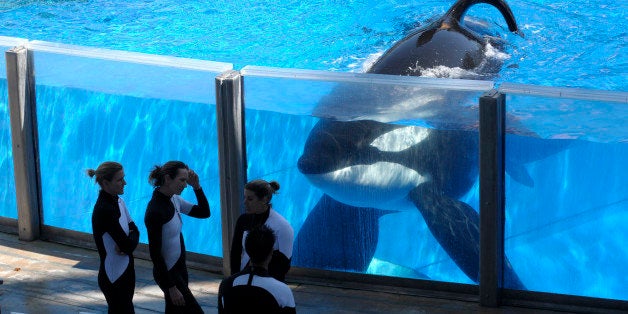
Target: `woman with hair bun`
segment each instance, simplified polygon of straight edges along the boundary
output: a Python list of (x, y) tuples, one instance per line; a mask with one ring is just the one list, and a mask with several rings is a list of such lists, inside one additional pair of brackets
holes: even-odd
[(123, 200), (118, 196), (123, 194), (126, 183), (124, 170), (120, 163), (108, 161), (100, 164), (96, 170), (92, 169), (87, 169), (87, 175), (95, 180), (101, 188), (92, 214), (92, 221), (93, 235), (100, 259), (98, 278), (98, 284), (106, 299), (108, 306), (108, 313), (134, 313), (134, 307), (132, 302), (135, 286), (135, 276), (133, 252), (139, 243), (139, 232), (130, 215)]
[(264, 224), (274, 232), (276, 239), (273, 250), (272, 258), (268, 267), (268, 271), (271, 276), (280, 281), (284, 282), (286, 274), (290, 268), (293, 246), (294, 231), (288, 221), (272, 208), (271, 200), (273, 195), (280, 189), (279, 183), (275, 181), (268, 182), (264, 180), (259, 179), (248, 182), (245, 186), (244, 193), (244, 206), (246, 212), (239, 217), (236, 223), (233, 240), (230, 253), (230, 259), (231, 275), (241, 271), (250, 263), (250, 259), (247, 253), (243, 251), (244, 241), (249, 231)]
[[(145, 222), (147, 229), (150, 255), (153, 263), (153, 275), (156, 282), (164, 294), (165, 302), (165, 313), (183, 313), (188, 314), (204, 312), (188, 287), (188, 275), (186, 262), (184, 238), (181, 232), (182, 226), (181, 213), (196, 218), (210, 218), (210, 209), (208, 201), (201, 187), (198, 175), (184, 163), (180, 161), (168, 161), (162, 166), (155, 166), (149, 176), (149, 182), (155, 187), (152, 197), (147, 206), (145, 217)], [(179, 196), (188, 184), (193, 188), (198, 204), (192, 204)]]

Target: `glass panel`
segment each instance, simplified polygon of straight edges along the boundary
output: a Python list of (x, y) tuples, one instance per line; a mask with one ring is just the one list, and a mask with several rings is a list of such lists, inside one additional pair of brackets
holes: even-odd
[[(9, 110), (6, 78), (0, 78), (0, 173), (4, 174), (0, 178), (0, 216), (17, 219), (17, 208), (15, 188), (12, 148), (11, 133)], [(0, 63), (4, 66), (4, 58)]]
[[(44, 220), (47, 225), (91, 233), (91, 213), (99, 188), (85, 173), (85, 169), (97, 167), (102, 161), (113, 160), (121, 162), (125, 168), (127, 185), (123, 196), (133, 218), (140, 229), (142, 242), (148, 242), (143, 221), (145, 209), (153, 190), (148, 181), (148, 175), (153, 166), (171, 160), (182, 160), (198, 173), (212, 209), (212, 218), (205, 220), (183, 218), (187, 249), (194, 252), (222, 257), (218, 169), (217, 137), (214, 78), (218, 73), (231, 68), (232, 65), (182, 59), (34, 42), (31, 46), (35, 60), (40, 159)], [(190, 188), (183, 192), (184, 199), (196, 200)]]
[(628, 192), (626, 181), (628, 174), (628, 129), (628, 101), (627, 93), (601, 92), (563, 89), (550, 89), (507, 84), (503, 88), (512, 94), (507, 95), (508, 129), (526, 130), (527, 136), (507, 135), (506, 152), (506, 210), (505, 249), (511, 262), (527, 289), (535, 291), (624, 300), (628, 300), (628, 267), (628, 252), (626, 248), (628, 241)]
[[(10, 114), (8, 100), (8, 89), (6, 77), (6, 60), (4, 56), (0, 59), (0, 173), (5, 174), (0, 177), (0, 216), (17, 219), (17, 205), (15, 189), (14, 172), (11, 135)], [(3, 52), (25, 42), (23, 39), (0, 36), (0, 48)]]
[[(461, 221), (478, 221), (478, 123), (477, 98), (493, 86), (492, 82), (430, 79), (366, 74), (287, 70), (257, 67), (247, 67), (242, 70), (244, 83), (248, 179), (278, 180), (282, 188), (272, 201), (273, 208), (287, 219), (295, 230), (294, 266), (372, 274), (464, 283), (473, 283), (477, 280), (479, 233), (469, 235), (465, 230), (474, 229)], [(450, 225), (456, 230), (452, 235)]]

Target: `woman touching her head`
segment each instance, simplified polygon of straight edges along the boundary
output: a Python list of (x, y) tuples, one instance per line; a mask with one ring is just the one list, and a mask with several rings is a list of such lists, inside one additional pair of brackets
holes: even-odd
[[(164, 293), (165, 301), (165, 313), (204, 313), (188, 287), (188, 275), (186, 262), (184, 238), (181, 232), (182, 228), (181, 213), (196, 218), (210, 218), (210, 209), (208, 201), (201, 187), (198, 175), (184, 163), (180, 161), (169, 161), (161, 166), (155, 166), (149, 176), (149, 182), (155, 187), (152, 197), (147, 206), (145, 217), (151, 259), (153, 263), (153, 275), (156, 282)], [(188, 184), (193, 188), (198, 204), (193, 204), (179, 196)]]

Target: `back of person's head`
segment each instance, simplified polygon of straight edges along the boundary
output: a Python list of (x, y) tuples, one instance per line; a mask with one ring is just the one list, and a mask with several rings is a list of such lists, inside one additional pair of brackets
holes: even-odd
[(149, 175), (149, 183), (155, 187), (158, 187), (164, 184), (166, 175), (170, 176), (173, 180), (177, 175), (179, 169), (189, 169), (187, 165), (180, 161), (167, 161), (163, 166), (155, 165)]
[(256, 179), (246, 183), (244, 188), (253, 192), (260, 199), (265, 198), (263, 197), (268, 197), (268, 203), (272, 199), (272, 195), (277, 193), (280, 188), (279, 182), (275, 181), (270, 181), (270, 182), (260, 179)]
[(269, 228), (265, 224), (250, 230), (245, 240), (245, 249), (250, 258), (252, 263), (256, 264), (260, 264), (264, 262), (272, 253), (274, 245), (276, 238), (273, 230)]
[(97, 169), (87, 169), (86, 172), (88, 176), (92, 178), (95, 177), (95, 181), (102, 186), (103, 180), (111, 181), (118, 171), (122, 170), (123, 166), (120, 163), (112, 161), (105, 161), (98, 166)]

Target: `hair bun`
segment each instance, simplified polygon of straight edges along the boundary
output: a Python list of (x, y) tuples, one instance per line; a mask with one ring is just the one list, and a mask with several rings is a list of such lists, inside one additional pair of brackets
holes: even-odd
[(278, 182), (276, 181), (272, 181), (270, 182), (269, 183), (269, 184), (274, 191), (278, 191), (280, 188), (280, 186)]

